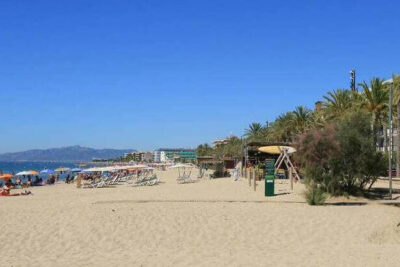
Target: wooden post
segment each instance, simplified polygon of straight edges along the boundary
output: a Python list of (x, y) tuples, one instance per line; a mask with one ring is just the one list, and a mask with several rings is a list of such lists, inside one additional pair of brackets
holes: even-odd
[(247, 171), (249, 171), (248, 176), (249, 186), (251, 186), (251, 182), (252, 176), (251, 178), (252, 174), (252, 173), (250, 169)]
[(292, 191), (293, 189), (293, 172), (291, 166), (289, 169), (289, 176), (291, 188)]
[(256, 191), (256, 173), (254, 168), (253, 170), (253, 181), (254, 191)]

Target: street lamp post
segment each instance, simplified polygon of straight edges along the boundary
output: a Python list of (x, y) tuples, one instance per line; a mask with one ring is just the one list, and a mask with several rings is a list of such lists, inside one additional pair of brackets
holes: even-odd
[(389, 123), (389, 196), (391, 200), (392, 198), (392, 168), (393, 148), (393, 126), (392, 115), (393, 95), (393, 88), (394, 76), (392, 79), (385, 82), (385, 84), (389, 84), (389, 113), (388, 117)]
[(352, 91), (356, 91), (355, 82), (356, 84), (356, 77), (355, 70), (351, 70), (350, 73), (350, 87)]
[(392, 168), (393, 148), (393, 127), (392, 114), (393, 94), (393, 81), (390, 85), (389, 94), (389, 140), (389, 196), (391, 200), (392, 198)]

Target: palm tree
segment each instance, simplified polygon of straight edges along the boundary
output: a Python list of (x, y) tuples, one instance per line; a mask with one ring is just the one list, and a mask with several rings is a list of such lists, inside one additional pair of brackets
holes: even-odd
[(287, 112), (285, 113), (280, 115), (271, 126), (269, 131), (269, 135), (272, 140), (280, 142), (291, 142), (294, 131), (292, 124), (293, 122), (294, 116), (293, 112)]
[(235, 136), (231, 136), (228, 140), (226, 145), (225, 146), (225, 156), (227, 156), (231, 157), (235, 159), (240, 159), (243, 155), (242, 147), (243, 147), (241, 139)]
[(326, 117), (329, 120), (334, 120), (340, 118), (344, 113), (353, 108), (356, 101), (357, 96), (359, 96), (358, 92), (353, 92), (349, 90), (338, 89), (328, 92), (326, 96), (323, 96), (324, 100), (323, 105), (325, 109)]
[(213, 148), (208, 144), (206, 142), (205, 144), (201, 144), (197, 147), (196, 152), (198, 156), (211, 156), (213, 152)]
[(365, 81), (359, 84), (363, 90), (364, 102), (362, 105), (372, 116), (371, 127), (375, 134), (375, 144), (377, 140), (377, 129), (383, 127), (383, 119), (385, 114), (387, 110), (388, 102), (388, 93), (387, 89), (383, 83), (383, 79), (373, 78), (370, 82), (370, 87)]
[(313, 120), (313, 112), (309, 109), (307, 107), (301, 106), (297, 106), (293, 112), (292, 125), (296, 133), (299, 134), (303, 133), (307, 130), (309, 129), (312, 124)]
[(242, 147), (242, 140), (235, 136), (230, 136), (226, 143), (219, 145), (214, 149), (213, 153), (216, 158), (220, 159), (224, 157), (231, 157), (235, 159), (239, 159), (243, 156)]
[(261, 123), (254, 122), (250, 124), (248, 129), (245, 130), (245, 135), (248, 139), (253, 141), (258, 140), (262, 138), (264, 132), (264, 128)]

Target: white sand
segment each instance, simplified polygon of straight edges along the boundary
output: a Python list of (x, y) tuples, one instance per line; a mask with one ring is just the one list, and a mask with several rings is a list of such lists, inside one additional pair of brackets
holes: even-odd
[(163, 184), (151, 187), (129, 187), (121, 185), (114, 188), (92, 189), (78, 189), (73, 185), (58, 184), (53, 186), (31, 188), (33, 196), (9, 197), (0, 198), (1, 230), (0, 266), (236, 266), (400, 266), (400, 234), (400, 208), (369, 203), (361, 206), (332, 206), (315, 207), (306, 205), (301, 194), (304, 186), (296, 184), (294, 194), (283, 194), (289, 190), (288, 184), (277, 185), (279, 196), (268, 198), (263, 197), (264, 186), (261, 181), (255, 193), (245, 180), (235, 182), (231, 179), (202, 180), (192, 184), (176, 184), (176, 171), (158, 172)]

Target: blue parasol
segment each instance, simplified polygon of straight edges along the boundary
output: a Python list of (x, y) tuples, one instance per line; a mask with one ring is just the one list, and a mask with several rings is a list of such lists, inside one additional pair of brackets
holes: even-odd
[(40, 170), (40, 174), (54, 174), (54, 171), (49, 169), (45, 169), (41, 171)]

